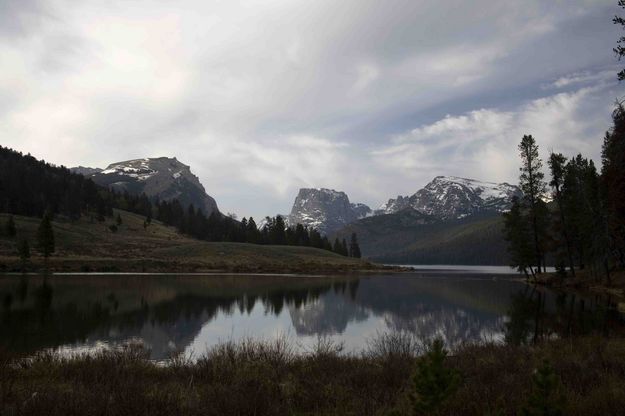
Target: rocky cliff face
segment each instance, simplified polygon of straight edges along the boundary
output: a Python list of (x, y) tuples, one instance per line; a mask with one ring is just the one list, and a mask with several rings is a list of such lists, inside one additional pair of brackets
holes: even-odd
[(111, 164), (105, 170), (80, 167), (71, 170), (91, 178), (99, 185), (106, 186), (117, 191), (127, 191), (133, 194), (139, 194), (144, 193), (149, 197), (167, 201), (174, 199), (178, 199), (184, 207), (193, 204), (195, 208), (200, 208), (205, 215), (209, 215), (213, 212), (219, 212), (215, 200), (208, 195), (197, 177), (191, 172), (190, 167), (173, 158), (162, 157), (131, 160)]
[(371, 215), (372, 211), (369, 207), (363, 204), (358, 204), (350, 203), (348, 196), (343, 192), (323, 188), (319, 189), (313, 188), (304, 188), (300, 189), (288, 218), (288, 223), (293, 226), (299, 223), (300, 224), (315, 228), (323, 234), (329, 234), (348, 224), (366, 216)]
[(376, 214), (386, 214), (395, 213), (407, 208), (411, 208), (424, 214), (430, 215), (439, 219), (446, 220), (463, 218), (474, 214), (488, 212), (502, 212), (509, 209), (513, 196), (521, 196), (521, 192), (518, 187), (505, 183), (498, 183), (483, 182), (472, 179), (446, 176), (438, 176), (420, 190), (411, 196), (399, 196), (395, 199), (391, 199), (377, 210)]

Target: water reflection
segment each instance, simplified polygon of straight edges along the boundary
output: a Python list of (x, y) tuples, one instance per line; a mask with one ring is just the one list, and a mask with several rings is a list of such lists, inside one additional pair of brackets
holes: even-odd
[(620, 318), (612, 307), (610, 299), (592, 298), (541, 291), (516, 281), (440, 272), (430, 272), (421, 274), (340, 278), (245, 276), (29, 276), (0, 278), (0, 347), (16, 352), (27, 354), (43, 349), (63, 347), (80, 349), (103, 342), (114, 344), (140, 338), (151, 350), (152, 359), (164, 359), (176, 350), (199, 355), (208, 346), (223, 340), (248, 336), (267, 338), (279, 333), (291, 333), (303, 347), (314, 342), (318, 336), (329, 336), (345, 343), (348, 349), (360, 350), (368, 338), (382, 331), (407, 331), (424, 338), (443, 337), (450, 346), (467, 341), (505, 341), (516, 344), (534, 342), (540, 338), (572, 335), (598, 331), (607, 335), (620, 326)]
[(516, 345), (533, 343), (546, 338), (550, 338), (583, 335), (594, 333), (608, 336), (614, 332), (622, 330), (623, 319), (611, 297), (593, 296), (582, 297), (574, 293), (559, 293), (555, 294), (533, 287), (527, 286), (522, 290), (512, 296), (505, 326), (505, 341)]

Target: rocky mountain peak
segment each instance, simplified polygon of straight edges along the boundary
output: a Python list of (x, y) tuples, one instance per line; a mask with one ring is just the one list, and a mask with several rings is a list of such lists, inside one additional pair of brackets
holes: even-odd
[(366, 216), (371, 215), (372, 212), (370, 208), (364, 204), (355, 204), (350, 202), (347, 194), (343, 192), (325, 188), (303, 188), (299, 190), (288, 218), (288, 224), (293, 225), (300, 224), (315, 228), (323, 234), (328, 234), (348, 224)]
[(437, 176), (423, 188), (411, 196), (399, 196), (395, 199), (391, 199), (377, 210), (376, 214), (383, 214), (394, 213), (407, 208), (411, 208), (420, 212), (445, 220), (462, 218), (480, 212), (501, 212), (509, 209), (513, 196), (522, 196), (519, 187), (505, 183), (496, 183), (452, 176)]
[(215, 200), (207, 194), (198, 177), (193, 174), (189, 166), (179, 161), (174, 157), (150, 158), (136, 159), (113, 163), (103, 170), (90, 168), (91, 172), (83, 170), (86, 168), (71, 168), (76, 172), (91, 178), (98, 184), (120, 191), (126, 191), (133, 194), (145, 193), (149, 197), (166, 201), (174, 199), (178, 199), (184, 207), (193, 204), (195, 208), (200, 208), (205, 215), (209, 215), (213, 212), (219, 212)]

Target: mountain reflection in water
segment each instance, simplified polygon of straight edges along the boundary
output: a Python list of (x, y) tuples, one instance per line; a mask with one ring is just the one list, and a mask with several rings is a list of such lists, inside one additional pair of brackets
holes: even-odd
[(283, 334), (291, 335), (299, 348), (307, 349), (321, 336), (345, 343), (346, 350), (357, 351), (363, 349), (370, 338), (381, 332), (402, 331), (424, 338), (442, 337), (450, 347), (465, 342), (489, 341), (519, 343), (533, 342), (541, 338), (598, 331), (607, 335), (621, 325), (620, 317), (611, 304), (611, 300), (599, 297), (588, 298), (540, 290), (502, 276), (450, 273), (431, 271), (411, 274), (349, 277), (227, 276), (97, 276), (6, 276), (0, 278), (0, 347), (21, 354), (31, 354), (39, 350), (60, 348), (70, 351), (81, 351), (102, 343), (114, 345), (138, 339), (150, 348), (152, 359), (166, 359), (176, 350), (197, 356), (215, 343), (249, 337), (266, 339)]

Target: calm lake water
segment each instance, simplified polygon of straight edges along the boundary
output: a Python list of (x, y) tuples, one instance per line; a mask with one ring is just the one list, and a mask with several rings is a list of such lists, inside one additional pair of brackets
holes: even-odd
[(0, 347), (23, 354), (50, 349), (66, 352), (82, 351), (139, 340), (149, 347), (153, 359), (167, 359), (175, 350), (196, 357), (216, 343), (248, 337), (268, 339), (282, 335), (289, 336), (300, 350), (306, 351), (322, 336), (344, 343), (346, 351), (359, 351), (366, 347), (368, 340), (380, 333), (392, 331), (406, 331), (422, 338), (442, 337), (450, 347), (466, 341), (529, 342), (540, 337), (587, 333), (593, 331), (609, 334), (619, 329), (622, 323), (621, 316), (614, 310), (611, 299), (556, 293), (531, 287), (501, 269), (442, 270), (418, 270), (409, 274), (373, 275), (331, 277), (218, 275), (106, 275), (0, 276)]

